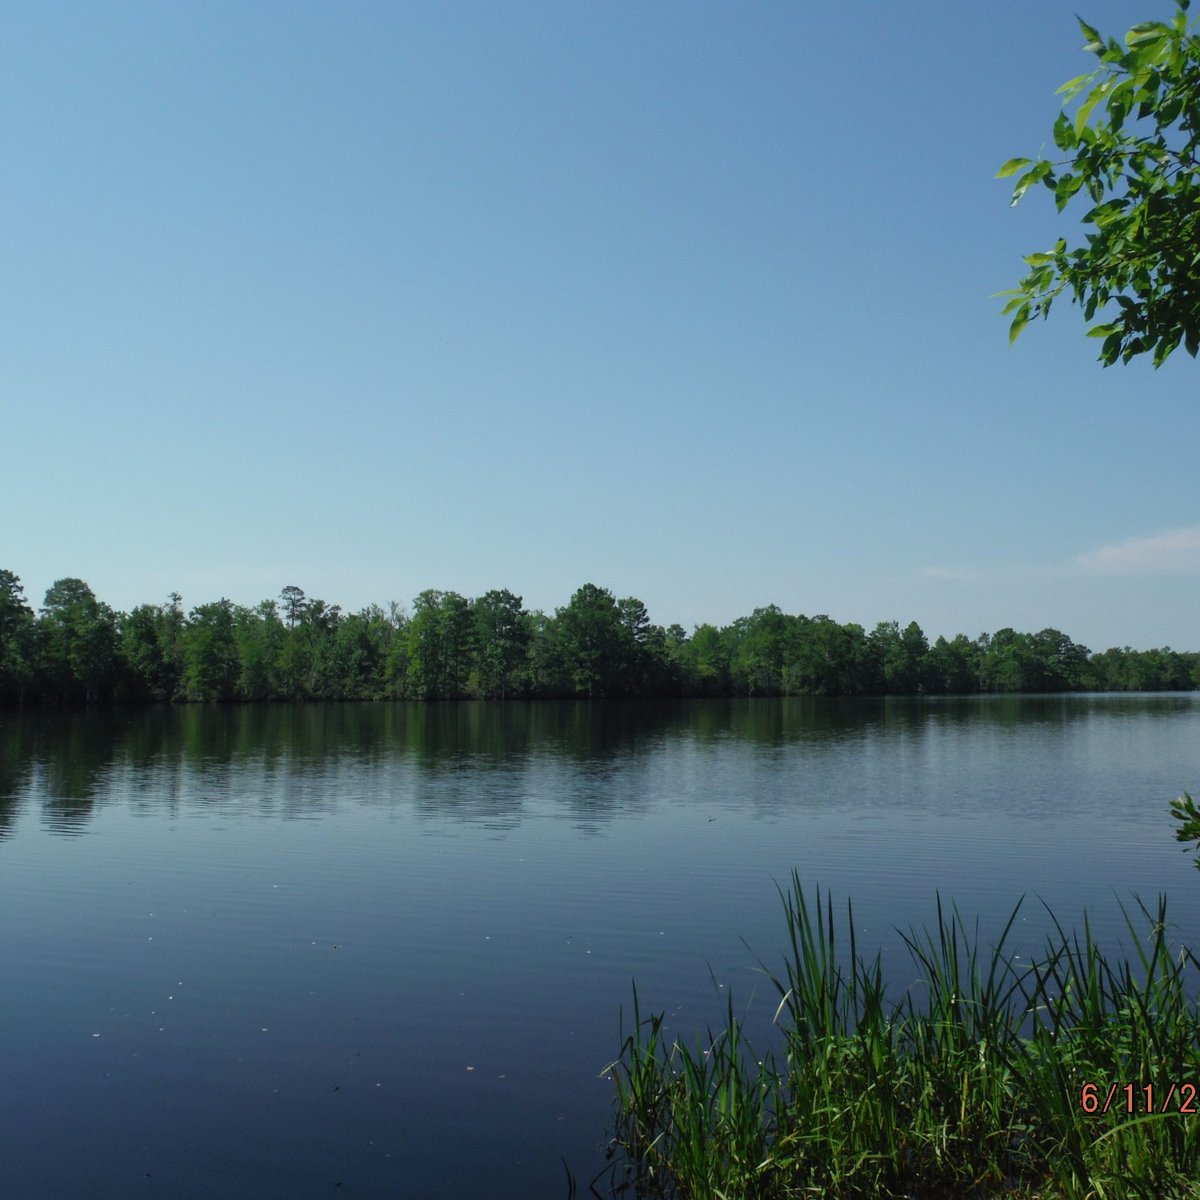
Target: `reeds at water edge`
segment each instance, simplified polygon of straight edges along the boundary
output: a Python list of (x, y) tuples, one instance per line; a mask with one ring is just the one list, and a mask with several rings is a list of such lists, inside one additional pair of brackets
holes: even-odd
[(1196, 953), (1168, 939), (1165, 899), (1123, 916), (1136, 948), (1135, 961), (1106, 957), (1085, 918), (1083, 932), (1068, 934), (1050, 913), (1053, 931), (1037, 960), (1025, 964), (1007, 949), (1020, 903), (990, 949), (939, 896), (934, 926), (902, 936), (927, 992), (919, 1002), (911, 990), (894, 1001), (886, 992), (880, 960), (861, 956), (848, 903), (844, 948), (829, 895), (809, 901), (796, 873), (782, 896), (788, 947), (781, 970), (764, 969), (778, 996), (776, 1048), (759, 1058), (747, 1044), (730, 996), (720, 1026), (692, 1044), (665, 1038), (662, 1014), (644, 1015), (634, 988), (633, 1025), (608, 1069), (617, 1091), (611, 1184), (618, 1194), (703, 1200), (772, 1200), (780, 1198), (923, 1200), (1006, 1197), (1100, 1200), (1200, 1198), (1200, 1015)]

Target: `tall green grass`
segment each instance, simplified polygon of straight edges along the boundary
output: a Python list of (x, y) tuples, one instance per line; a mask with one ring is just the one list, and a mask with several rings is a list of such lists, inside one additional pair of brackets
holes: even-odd
[[(904, 936), (926, 995), (887, 996), (879, 956), (869, 961), (859, 953), (849, 904), (843, 948), (828, 895), (810, 904), (795, 874), (782, 894), (789, 946), (781, 972), (766, 971), (778, 995), (779, 1047), (760, 1059), (749, 1050), (730, 998), (720, 1027), (691, 1044), (665, 1038), (662, 1014), (643, 1016), (635, 988), (632, 1027), (608, 1071), (616, 1086), (615, 1188), (644, 1197), (688, 1197), (697, 1200), (773, 1200), (777, 1197), (900, 1198), (1068, 1197), (1072, 1200), (1200, 1198), (1200, 1091), (1186, 1114), (1178, 1085), (1167, 1111), (1146, 1115), (1143, 1085), (1152, 1083), (1155, 1109), (1162, 1109), (1171, 1083), (1200, 1085), (1200, 1030), (1195, 953), (1169, 942), (1164, 901), (1152, 912), (1138, 901), (1147, 933), (1122, 909), (1136, 952), (1135, 962), (1106, 958), (1085, 920), (1082, 936), (1066, 933), (1051, 914), (1054, 931), (1037, 961), (1025, 965), (1007, 950), (1019, 904), (991, 949), (983, 950), (978, 932), (938, 901), (936, 926)], [(1137, 1111), (1126, 1112), (1130, 1082)]]

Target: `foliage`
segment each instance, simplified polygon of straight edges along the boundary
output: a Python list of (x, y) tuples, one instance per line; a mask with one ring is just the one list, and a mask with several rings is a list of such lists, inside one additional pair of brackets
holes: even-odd
[(157, 701), (170, 701), (179, 694), (182, 675), (182, 643), (185, 621), (181, 606), (181, 595), (173, 592), (162, 606), (140, 605), (118, 618), (121, 654), (128, 669), (127, 690), (132, 697)]
[(111, 609), (98, 601), (86, 583), (76, 578), (64, 578), (55, 582), (47, 591), (38, 626), (41, 640), (42, 672), (52, 692), (65, 703), (81, 699), (88, 702), (100, 699), (110, 690), (115, 678), (117, 632), (115, 615)]
[(532, 630), (528, 614), (523, 610), (522, 599), (506, 589), (490, 590), (471, 604), (474, 627), (474, 643), (477, 648), (475, 671), (476, 692), (484, 697), (502, 699), (521, 692), (526, 682), (526, 663)]
[(10, 571), (0, 569), (0, 700), (23, 701), (26, 689), (33, 679), (37, 652), (36, 643), (37, 631), (33, 612), (25, 601), (24, 590), (19, 578)]
[(1106, 366), (1150, 352), (1157, 368), (1181, 342), (1193, 358), (1200, 347), (1200, 37), (1187, 19), (1188, 0), (1177, 0), (1177, 11), (1171, 23), (1149, 21), (1133, 26), (1121, 45), (1080, 20), (1087, 50), (1099, 58), (1099, 68), (1063, 84), (1064, 103), (1078, 101), (1073, 117), (1062, 111), (1053, 126), (1054, 145), (1068, 157), (1061, 160), (1014, 158), (1002, 165), (998, 177), (1016, 176), (1013, 204), (1038, 182), (1052, 191), (1060, 212), (1081, 191), (1093, 202), (1082, 222), (1093, 227), (1083, 245), (1070, 248), (1062, 237), (1052, 249), (1025, 257), (1029, 270), (1009, 296), (1004, 312), (1012, 312), (1011, 339), (1034, 317), (1047, 317), (1054, 300), (1066, 291), (1088, 321), (1100, 316), (1087, 335), (1102, 339), (1100, 359)]
[(457, 698), (464, 693), (473, 649), (473, 622), (468, 601), (457, 593), (428, 589), (414, 600), (414, 610), (405, 632), (410, 687), (413, 695), (421, 699)]
[(183, 640), (183, 691), (187, 699), (205, 701), (220, 701), (236, 699), (240, 665), (235, 628), (234, 606), (228, 599), (198, 606), (190, 612)]
[(1185, 793), (1171, 803), (1171, 816), (1179, 823), (1175, 835), (1178, 841), (1195, 844), (1198, 853), (1194, 865), (1200, 871), (1200, 812), (1190, 794)]
[(556, 612), (555, 638), (562, 667), (576, 693), (590, 698), (608, 693), (620, 681), (631, 655), (632, 635), (611, 592), (588, 582), (575, 592), (567, 605)]
[[(694, 1043), (667, 1037), (662, 1013), (643, 1018), (634, 991), (634, 1026), (606, 1071), (616, 1088), (613, 1191), (632, 1185), (639, 1196), (753, 1200), (808, 1196), (850, 1198), (951, 1197), (1197, 1197), (1200, 1193), (1200, 1124), (1186, 1112), (1187, 1092), (1170, 1099), (1169, 1082), (1196, 1079), (1200, 1070), (1200, 1007), (1189, 989), (1188, 967), (1200, 966), (1193, 952), (1169, 945), (1164, 901), (1153, 912), (1138, 904), (1151, 932), (1144, 940), (1127, 913), (1126, 926), (1138, 947), (1136, 963), (1111, 961), (1100, 951), (1086, 924), (1082, 940), (1057, 925), (1040, 958), (1028, 966), (1005, 949), (1021, 906), (1015, 908), (990, 953), (981, 948), (979, 934), (938, 901), (936, 926), (903, 936), (925, 995), (888, 996), (879, 961), (858, 954), (852, 908), (847, 907), (848, 946), (842, 946), (830, 899), (809, 904), (797, 876), (784, 900), (788, 947), (781, 973), (764, 969), (778, 995), (779, 1051), (758, 1057), (748, 1045), (729, 998), (723, 1026)], [(1146, 1104), (1141, 1084), (1153, 1083), (1155, 1116), (1127, 1112), (1124, 1088), (1105, 1106), (1107, 1086), (1133, 1080), (1135, 1103)]]
[(265, 600), (255, 609), (238, 608), (235, 613), (234, 634), (238, 649), (239, 663), (238, 693), (241, 697), (252, 700), (266, 700), (279, 693), (286, 663), (284, 652), (289, 637), (274, 601)]
[(410, 615), (396, 604), (349, 613), (290, 584), (280, 597), (248, 608), (223, 600), (184, 610), (177, 592), (160, 605), (138, 605), (127, 613), (113, 613), (81, 579), (58, 580), (36, 618), (14, 573), (0, 570), (0, 703), (70, 704), (108, 700), (223, 701), (583, 697), (596, 698), (695, 696), (832, 696), (1187, 689), (1200, 685), (1200, 653), (1112, 648), (1095, 655), (1055, 628), (1028, 634), (1007, 628), (977, 637), (929, 640), (917, 622), (884, 621), (868, 633), (860, 625), (763, 606), (727, 625), (699, 624), (690, 635), (678, 624), (665, 629), (652, 621), (645, 603), (588, 583), (552, 614), (525, 610), (521, 596), (500, 588), (473, 599), (432, 588), (417, 595)]
[(385, 664), (395, 627), (384, 610), (377, 605), (371, 605), (359, 612), (350, 614), (341, 621), (336, 632), (338, 647), (337, 661), (341, 669), (340, 698), (380, 699), (387, 695)]

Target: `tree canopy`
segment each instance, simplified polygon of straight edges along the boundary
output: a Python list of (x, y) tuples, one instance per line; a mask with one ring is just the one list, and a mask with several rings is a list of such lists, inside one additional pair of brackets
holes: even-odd
[(1007, 627), (989, 635), (928, 638), (917, 622), (881, 621), (868, 633), (861, 625), (764, 606), (721, 627), (702, 623), (691, 632), (654, 623), (642, 601), (587, 582), (551, 614), (526, 610), (521, 596), (500, 588), (475, 598), (430, 588), (418, 594), (409, 613), (396, 604), (349, 613), (290, 584), (279, 598), (244, 607), (224, 598), (185, 609), (177, 592), (160, 605), (140, 604), (127, 613), (113, 611), (79, 578), (64, 578), (51, 585), (39, 614), (33, 613), (17, 575), (0, 569), (0, 704), (69, 705), (112, 701), (433, 700), (565, 697), (594, 698), (680, 696), (828, 696), (1188, 689), (1200, 686), (1200, 652), (1114, 648), (1095, 654), (1055, 628), (1027, 634)]
[[(1051, 249), (1024, 257), (1029, 270), (1015, 289), (1000, 294), (1009, 298), (1003, 312), (1012, 314), (1010, 342), (1032, 318), (1048, 316), (1054, 300), (1066, 292), (1089, 323), (1088, 336), (1102, 339), (1100, 361), (1106, 366), (1149, 352), (1157, 368), (1181, 342), (1193, 358), (1200, 348), (1200, 37), (1186, 16), (1190, 0), (1179, 0), (1172, 22), (1145, 21), (1129, 30), (1121, 44), (1079, 19), (1085, 40), (1083, 49), (1097, 56), (1100, 66), (1063, 84), (1064, 108), (1053, 124), (1053, 141), (1064, 158), (1012, 158), (1001, 167), (997, 177), (1017, 176), (1011, 203), (1016, 204), (1033, 185), (1041, 183), (1053, 193), (1059, 212), (1081, 192), (1093, 204), (1081, 220), (1094, 229), (1074, 248), (1061, 237)], [(1071, 116), (1065, 107), (1078, 102)]]

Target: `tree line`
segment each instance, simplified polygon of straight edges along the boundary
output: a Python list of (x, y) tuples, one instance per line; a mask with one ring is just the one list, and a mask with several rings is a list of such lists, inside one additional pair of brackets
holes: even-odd
[(101, 601), (80, 578), (55, 581), (35, 614), (16, 575), (0, 569), (0, 703), (67, 706), (112, 701), (162, 702), (583, 697), (859, 695), (1193, 689), (1200, 685), (1200, 653), (1116, 648), (1095, 654), (1054, 628), (1028, 634), (1007, 628), (971, 639), (962, 634), (930, 643), (917, 623), (880, 622), (869, 633), (860, 625), (763, 606), (723, 627), (652, 624), (643, 602), (588, 583), (551, 615), (525, 608), (521, 597), (501, 588), (475, 598), (433, 589), (421, 592), (410, 607), (370, 605), (352, 614), (289, 585), (279, 597), (248, 608), (223, 598), (185, 611), (179, 594), (120, 613)]

